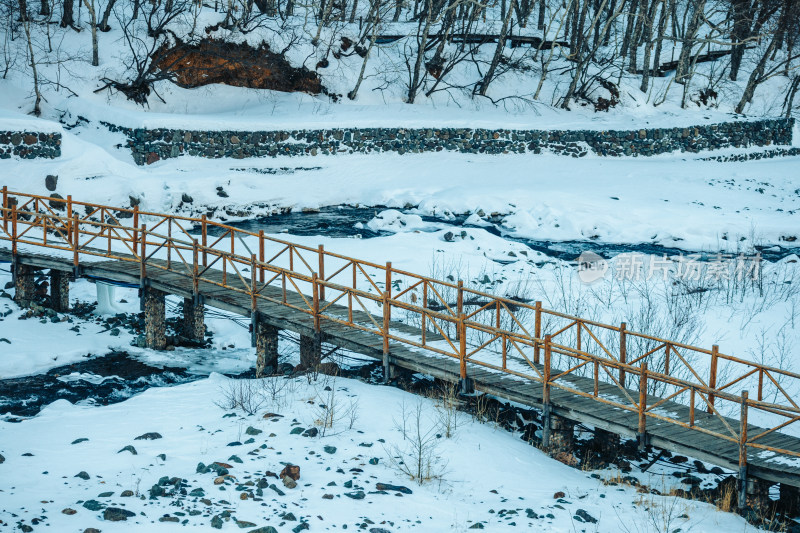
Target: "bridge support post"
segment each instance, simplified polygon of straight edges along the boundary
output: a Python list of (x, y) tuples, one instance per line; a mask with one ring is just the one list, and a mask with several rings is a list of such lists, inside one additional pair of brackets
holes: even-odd
[(183, 305), (183, 315), (182, 332), (185, 337), (191, 340), (199, 342), (203, 342), (205, 337), (204, 310), (204, 304), (200, 295), (193, 298), (184, 298)]
[(574, 442), (574, 432), (575, 422), (566, 418), (551, 413), (550, 414), (550, 448), (554, 451), (559, 451), (568, 452), (572, 450)]
[(315, 367), (319, 365), (321, 361), (321, 335), (317, 333), (311, 336), (300, 335), (300, 364), (301, 368), (306, 369)]
[(52, 269), (50, 272), (50, 305), (52, 309), (58, 312), (63, 312), (69, 310), (69, 273)]
[(800, 488), (782, 483), (779, 486), (779, 492), (780, 496), (779, 502), (785, 514), (789, 516), (796, 516), (800, 510)]
[(278, 337), (279, 329), (264, 322), (259, 320), (254, 326), (255, 332), (255, 340), (257, 360), (256, 367), (256, 377), (260, 377), (273, 374), (277, 371), (278, 365)]
[(15, 262), (13, 268), (15, 292), (14, 300), (21, 308), (29, 307), (34, 300), (35, 296), (34, 270), (31, 266), (22, 264)]
[(594, 431), (594, 446), (597, 452), (605, 459), (612, 460), (617, 456), (620, 449), (620, 435), (598, 428), (597, 427)]
[(165, 319), (165, 293), (146, 286), (143, 290), (142, 300), (145, 320), (145, 344), (147, 348), (158, 350), (166, 349)]
[(746, 480), (746, 507), (759, 510), (767, 510), (772, 503), (772, 501), (769, 496), (769, 491), (772, 484), (754, 477), (751, 477)]

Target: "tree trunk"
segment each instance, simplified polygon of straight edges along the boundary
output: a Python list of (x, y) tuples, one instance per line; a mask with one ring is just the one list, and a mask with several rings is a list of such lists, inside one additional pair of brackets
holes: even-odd
[(424, 62), (424, 56), (432, 22), (432, 0), (428, 0), (427, 11), (425, 17), (425, 22), (422, 34), (419, 38), (417, 55), (412, 73), (412, 77), (410, 81), (407, 103), (413, 104), (419, 87), (421, 83), (420, 71)]
[(94, 6), (94, 0), (83, 0), (84, 4), (89, 12), (90, 15), (93, 53), (92, 58), (92, 66), (99, 66), (99, 61), (98, 42), (96, 12)]
[(34, 50), (32, 46), (32, 40), (30, 28), (30, 20), (28, 19), (22, 23), (26, 36), (30, 61), (30, 66), (32, 70), (32, 76), (34, 84), (35, 101), (33, 113), (37, 117), (41, 115), (41, 108), (40, 108), (42, 97), (40, 92), (37, 67), (34, 54)]
[(29, 20), (28, 9), (27, 4), (27, 0), (19, 0), (19, 5), (20, 11), (18, 20), (24, 22), (28, 20)]
[(116, 0), (109, 0), (104, 11), (99, 27), (100, 31), (107, 32), (111, 29), (108, 23), (109, 18)]
[(761, 81), (766, 63), (777, 45), (779, 34), (777, 31), (773, 36), (767, 49), (761, 57), (756, 67), (751, 73), (741, 99), (735, 108), (735, 113), (742, 113), (746, 104), (750, 102), (756, 88)]
[(544, 30), (546, 2), (545, 0), (540, 0), (539, 5), (538, 12), (537, 29)]
[(49, 0), (41, 0), (40, 6), (40, 10), (39, 14), (43, 16), (49, 17), (51, 14), (51, 10), (49, 2)]
[(732, 47), (730, 67), (730, 79), (736, 82), (745, 50), (745, 44), (743, 41), (749, 37), (754, 14), (754, 7), (751, 0), (732, 0), (733, 28), (732, 27), (731, 39), (733, 43)]
[(63, 0), (63, 10), (62, 17), (60, 25), (63, 28), (70, 27), (74, 27), (75, 22), (74, 19), (74, 0)]
[(702, 15), (705, 4), (705, 0), (691, 0), (686, 10), (691, 10), (690, 21), (682, 41), (682, 48), (680, 53), (676, 70), (675, 81), (682, 84), (688, 82), (690, 77), (689, 72), (689, 61), (697, 32), (702, 22)]
[(479, 95), (485, 96), (489, 85), (493, 79), (495, 72), (503, 53), (505, 47), (505, 43), (509, 25), (516, 1), (517, 0), (511, 0), (511, 4), (507, 10), (504, 18), (497, 45), (493, 58), (487, 71), (480, 85)]
[[(645, 46), (643, 64), (642, 82), (640, 87), (641, 91), (647, 93), (651, 71), (650, 65), (653, 41), (652, 37), (653, 21), (655, 18), (658, 7), (662, 2), (662, 0), (653, 0), (647, 15), (647, 19), (645, 22), (644, 34)], [(662, 15), (664, 9), (662, 6)]]

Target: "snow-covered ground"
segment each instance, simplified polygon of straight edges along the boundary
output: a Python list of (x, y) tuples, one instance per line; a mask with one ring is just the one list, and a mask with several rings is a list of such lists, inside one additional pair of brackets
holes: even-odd
[[(588, 473), (562, 465), (508, 432), (462, 417), (452, 438), (430, 436), (431, 480), (420, 486), (393, 466), (401, 456), (409, 460), (411, 443), (416, 436), (416, 405), (422, 405), (421, 432), (437, 427), (436, 403), (392, 388), (369, 385), (356, 381), (322, 377), (318, 380), (271, 378), (278, 393), (263, 392), (266, 403), (253, 416), (219, 406), (232, 386), (240, 384), (215, 373), (205, 380), (166, 389), (152, 389), (125, 402), (105, 407), (81, 407), (58, 400), (34, 418), (17, 424), (0, 423), (0, 449), (6, 461), (0, 467), (0, 523), (13, 529), (22, 524), (64, 532), (92, 527), (106, 531), (168, 530), (177, 526), (164, 517), (209, 531), (217, 515), (224, 531), (270, 526), (284, 532), (308, 522), (310, 531), (336, 531), (362, 528), (368, 531), (465, 531), (478, 522), (491, 532), (533, 528), (542, 531), (619, 531), (623, 523), (632, 530), (649, 530), (651, 520), (668, 517), (670, 528), (703, 532), (752, 530), (741, 517), (716, 510), (712, 505), (646, 494), (624, 486), (609, 487)], [(287, 463), (301, 467), (296, 488), (289, 488), (268, 473), (279, 474)], [(217, 472), (198, 473), (198, 463), (208, 464), (225, 462), (229, 475), (222, 479)], [(131, 512), (125, 522), (102, 520), (106, 507)], [(378, 483), (405, 486), (407, 491), (379, 490)], [(158, 433), (162, 438), (136, 440), (145, 433)], [(300, 435), (310, 427), (318, 430), (316, 438)], [(324, 422), (332, 409), (339, 409), (327, 428)]]

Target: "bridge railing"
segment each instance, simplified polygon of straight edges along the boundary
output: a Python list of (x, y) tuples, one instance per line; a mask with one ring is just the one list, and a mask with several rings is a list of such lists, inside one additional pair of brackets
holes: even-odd
[[(527, 380), (547, 404), (552, 390), (563, 390), (638, 416), (640, 433), (645, 434), (648, 420), (662, 421), (740, 444), (745, 464), (747, 447), (798, 457), (797, 452), (764, 440), (800, 422), (797, 397), (800, 374), (722, 354), (716, 346), (706, 349), (630, 331), (625, 324), (609, 325), (544, 309), (540, 302), (518, 301), (465, 287), (462, 281), (436, 279), (382, 265), (283, 240), (208, 220), (152, 213), (133, 208), (120, 208), (12, 192), (3, 187), (0, 241), (9, 242), (14, 255), (23, 247), (37, 247), (71, 255), (74, 265), (101, 258), (138, 263), (142, 280), (151, 268), (166, 271), (191, 279), (195, 293), (206, 283), (249, 295), (253, 311), (262, 299), (281, 304), (311, 316), (318, 331), (323, 320), (347, 325), (381, 337), (386, 353), (392, 341), (458, 360), (462, 377), (466, 379), (468, 363)], [(764, 429), (747, 435), (748, 411)], [(743, 390), (755, 391), (752, 399)]]

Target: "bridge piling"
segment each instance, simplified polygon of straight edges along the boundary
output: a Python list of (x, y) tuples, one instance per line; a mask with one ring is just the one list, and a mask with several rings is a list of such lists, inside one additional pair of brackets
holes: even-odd
[(58, 312), (66, 312), (69, 308), (69, 273), (55, 269), (51, 269), (49, 274), (50, 282), (50, 304), (52, 309)]
[(306, 369), (313, 368), (319, 365), (321, 361), (321, 334), (317, 333), (310, 336), (300, 334), (300, 367)]
[(256, 377), (261, 377), (265, 375), (270, 375), (276, 372), (278, 367), (278, 337), (279, 329), (264, 322), (259, 320), (255, 323), (254, 330), (255, 342), (257, 359), (256, 368)]
[(34, 269), (30, 266), (15, 261), (12, 268), (14, 281), (15, 293), (14, 300), (19, 306), (24, 308), (29, 307), (34, 300), (35, 296), (35, 292)]
[(205, 337), (204, 313), (205, 307), (202, 301), (202, 296), (198, 296), (191, 298), (184, 298), (183, 305), (183, 315), (182, 332), (185, 337), (193, 341), (202, 342)]
[(165, 293), (149, 287), (145, 287), (142, 291), (142, 306), (144, 311), (145, 325), (145, 344), (147, 348), (158, 350), (163, 350), (166, 348), (165, 317)]

